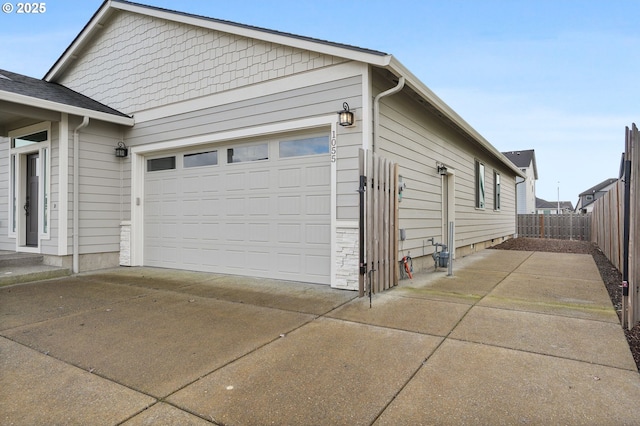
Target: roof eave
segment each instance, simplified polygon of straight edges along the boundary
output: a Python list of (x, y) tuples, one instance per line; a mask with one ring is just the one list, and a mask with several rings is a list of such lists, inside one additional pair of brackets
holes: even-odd
[(65, 104), (47, 100), (35, 98), (28, 96), (0, 90), (0, 100), (35, 107), (41, 108), (77, 116), (86, 116), (92, 119), (132, 127), (135, 123), (134, 118), (126, 116), (121, 116)]
[(94, 33), (100, 29), (104, 21), (114, 12), (110, 7), (111, 0), (105, 0), (101, 6), (96, 12), (85, 26), (45, 75), (42, 80), (49, 81), (55, 81), (56, 79), (76, 57), (76, 53), (90, 40)]
[(406, 84), (428, 102), (440, 113), (460, 128), (460, 130), (470, 137), (479, 145), (493, 155), (518, 176), (526, 179), (526, 175), (518, 168), (503, 154), (499, 151), (488, 141), (441, 99), (423, 83), (410, 71), (392, 55), (389, 55), (389, 64), (386, 68), (395, 74), (405, 77)]

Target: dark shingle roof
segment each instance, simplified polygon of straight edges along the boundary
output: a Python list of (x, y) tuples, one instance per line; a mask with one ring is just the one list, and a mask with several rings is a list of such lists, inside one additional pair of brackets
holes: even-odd
[(530, 166), (534, 156), (534, 150), (524, 150), (520, 151), (503, 152), (503, 154), (519, 168), (529, 167)]
[(129, 117), (129, 116), (68, 88), (64, 86), (12, 72), (0, 69), (0, 91), (3, 91), (16, 94), (76, 107), (114, 115), (121, 117)]
[[(556, 201), (552, 202), (536, 197), (536, 209), (546, 208), (557, 209), (558, 207), (558, 202)], [(568, 201), (560, 201), (560, 208), (567, 210), (574, 210), (572, 202)]]
[(347, 49), (380, 56), (385, 56), (388, 54), (383, 52), (366, 48), (359, 47), (347, 44), (334, 42), (290, 33), (273, 30), (261, 27), (253, 26), (225, 20), (194, 14), (153, 6), (147, 5), (126, 0), (115, 0), (116, 2), (159, 11), (167, 12), (179, 15), (201, 19), (212, 22), (220, 23), (242, 28), (249, 29), (282, 36), (328, 45)]
[(618, 179), (614, 178), (610, 178), (586, 190), (579, 194), (579, 196), (581, 196), (595, 193), (600, 191), (606, 187), (616, 182)]

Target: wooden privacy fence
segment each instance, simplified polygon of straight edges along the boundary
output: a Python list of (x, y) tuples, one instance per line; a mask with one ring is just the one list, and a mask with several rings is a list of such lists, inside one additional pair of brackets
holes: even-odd
[(567, 214), (554, 215), (548, 214), (517, 214), (517, 232), (519, 237), (558, 239), (583, 240), (590, 241), (590, 228), (591, 224), (589, 215), (569, 213)]
[(622, 319), (623, 325), (627, 324), (630, 330), (640, 319), (640, 189), (638, 177), (640, 176), (640, 133), (633, 123), (631, 129), (626, 128), (625, 136), (625, 150), (621, 170), (621, 178), (616, 186), (609, 191), (605, 196), (595, 201), (592, 216), (592, 239), (609, 259), (622, 273), (622, 278), (626, 285), (622, 287), (623, 305)]
[(373, 293), (379, 292), (397, 285), (399, 272), (397, 255), (398, 251), (397, 223), (398, 199), (397, 183), (398, 179), (398, 165), (371, 152), (360, 149), (360, 158), (360, 269), (359, 292), (360, 296), (364, 295), (367, 288)]
[(595, 202), (592, 213), (593, 241), (596, 242), (599, 248), (620, 272), (623, 268), (623, 253), (622, 244), (624, 236), (624, 182), (620, 179), (615, 186)]

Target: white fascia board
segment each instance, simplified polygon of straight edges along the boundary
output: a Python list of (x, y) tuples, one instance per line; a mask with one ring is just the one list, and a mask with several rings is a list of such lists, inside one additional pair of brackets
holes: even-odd
[(83, 116), (87, 116), (92, 119), (117, 124), (129, 126), (134, 126), (135, 120), (130, 117), (124, 117), (93, 110), (41, 99), (33, 97), (0, 90), (0, 100), (55, 111), (72, 115)]
[(388, 69), (398, 76), (405, 76), (406, 84), (440, 112), (444, 116), (454, 123), (465, 133), (481, 146), (492, 154), (517, 175), (524, 178), (525, 176), (522, 171), (518, 168), (509, 160), (478, 132), (441, 99), (394, 57), (392, 57)]
[(44, 77), (44, 81), (55, 81), (57, 78), (72, 61), (77, 57), (76, 53), (91, 39), (96, 31), (102, 28), (102, 23), (110, 16), (113, 11), (111, 8), (111, 1), (106, 1), (102, 6), (95, 14), (72, 43), (66, 50)]
[(302, 88), (314, 84), (326, 83), (363, 74), (366, 70), (360, 62), (346, 62), (337, 65), (264, 82), (241, 87), (227, 91), (149, 109), (133, 113), (136, 124), (190, 112), (241, 101), (286, 91)]
[(391, 55), (383, 55), (362, 51), (357, 48), (351, 49), (327, 42), (309, 40), (292, 34), (290, 35), (238, 25), (191, 16), (181, 14), (170, 11), (158, 10), (127, 3), (109, 2), (109, 6), (114, 9), (128, 11), (157, 18), (186, 24), (245, 37), (283, 45), (367, 63), (379, 66), (388, 66)]

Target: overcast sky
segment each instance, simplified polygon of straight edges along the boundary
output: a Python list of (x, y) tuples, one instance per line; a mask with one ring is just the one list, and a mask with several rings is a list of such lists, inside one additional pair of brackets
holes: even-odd
[[(538, 168), (537, 196), (550, 201), (563, 200), (576, 203), (579, 193), (611, 177), (617, 178), (621, 153), (624, 149), (624, 128), (632, 123), (640, 124), (640, 0), (439, 0), (351, 1), (139, 0), (140, 3), (368, 48), (392, 54), (500, 151), (535, 149)], [(40, 78), (44, 75), (102, 4), (100, 0), (52, 0), (44, 2), (45, 12), (37, 15), (15, 13), (19, 2), (8, 2), (14, 8), (11, 13), (0, 13), (0, 68)]]

